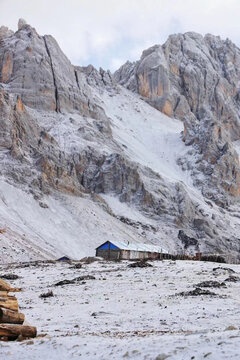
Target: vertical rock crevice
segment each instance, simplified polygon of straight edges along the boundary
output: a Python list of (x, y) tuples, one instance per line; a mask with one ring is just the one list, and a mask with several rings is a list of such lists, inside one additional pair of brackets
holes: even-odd
[(74, 72), (77, 85), (78, 89), (80, 90), (79, 80), (77, 72), (77, 71), (75, 68)]
[(55, 110), (57, 112), (61, 112), (60, 110), (60, 106), (59, 95), (57, 86), (56, 82), (56, 78), (54, 70), (53, 63), (51, 55), (47, 42), (46, 36), (43, 36), (44, 41), (46, 50), (47, 53), (49, 58), (52, 72), (53, 77), (53, 81), (55, 89), (55, 101), (56, 105)]

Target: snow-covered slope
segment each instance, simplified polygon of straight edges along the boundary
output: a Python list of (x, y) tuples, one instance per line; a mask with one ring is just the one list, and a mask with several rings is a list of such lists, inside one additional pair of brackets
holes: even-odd
[(147, 241), (143, 237), (112, 216), (105, 210), (101, 203), (93, 200), (89, 196), (79, 197), (69, 195), (57, 194), (50, 196), (45, 196), (40, 203), (34, 199), (32, 195), (14, 187), (0, 180), (0, 227), (5, 231), (0, 235), (1, 239), (1, 245), (0, 262), (23, 261), (45, 258), (46, 259), (54, 259), (63, 255), (67, 255), (72, 258), (79, 259), (85, 256), (95, 256), (95, 248), (103, 242), (108, 240), (112, 241), (116, 240), (125, 242), (129, 241), (134, 242), (142, 242)]
[[(90, 194), (84, 194), (77, 196), (55, 192), (50, 195), (45, 194), (40, 200), (36, 200), (33, 195), (26, 190), (25, 186), (18, 188), (5, 182), (7, 178), (3, 176), (0, 185), (1, 202), (0, 200), (1, 227), (7, 231), (0, 235), (3, 246), (3, 251), (0, 257), (1, 262), (42, 258), (55, 258), (64, 254), (74, 258), (80, 258), (87, 255), (94, 255), (96, 246), (107, 240), (112, 240), (149, 242), (163, 246), (171, 253), (181, 252), (181, 245), (177, 240), (178, 227), (173, 224), (169, 216), (151, 216), (140, 211), (139, 207), (133, 203), (129, 204), (121, 202), (115, 192), (103, 193), (96, 197)], [(193, 186), (192, 179), (188, 171), (183, 171), (177, 163), (178, 158), (185, 155), (189, 150), (181, 140), (183, 125), (181, 121), (169, 118), (152, 107), (136, 95), (123, 88), (118, 86), (116, 90), (96, 87), (92, 88), (94, 101), (103, 108), (109, 120), (111, 138), (104, 134), (99, 134), (94, 127), (95, 119), (75, 113), (69, 114), (48, 113), (27, 108), (28, 113), (37, 120), (38, 125), (56, 140), (61, 149), (69, 155), (82, 152), (90, 147), (107, 156), (116, 151), (126, 158), (136, 163), (138, 167), (148, 168), (159, 176), (165, 185), (181, 183), (185, 191), (196, 203), (206, 217), (214, 216), (218, 218), (219, 226), (223, 226), (223, 221), (228, 222), (232, 221), (232, 227), (239, 227), (238, 219), (230, 219), (227, 214), (223, 215), (215, 204), (209, 206), (199, 190)], [(120, 222), (117, 217), (124, 217), (132, 222), (133, 226)], [(151, 189), (151, 177), (145, 177), (145, 181)]]
[[(194, 178), (190, 169), (198, 159), (192, 146), (186, 146), (183, 141), (183, 133), (184, 127), (182, 121), (167, 116), (157, 110), (145, 102), (143, 98), (119, 86), (116, 91), (96, 88), (92, 90), (95, 95), (95, 101), (101, 105), (109, 117), (114, 140), (118, 143), (126, 157), (141, 165), (149, 168), (158, 174), (164, 179), (165, 184), (181, 184), (185, 192), (193, 202), (205, 219), (217, 219), (217, 226), (214, 230), (218, 236), (218, 230), (226, 228), (229, 237), (228, 241), (232, 247), (234, 240), (234, 234), (240, 234), (240, 224), (237, 205), (233, 205), (226, 211), (204, 197), (199, 187), (194, 185)], [(179, 251), (178, 245), (169, 239), (172, 235), (176, 240), (178, 230), (175, 226), (164, 223), (165, 218), (157, 222), (160, 229), (159, 240), (169, 251), (175, 252)], [(117, 205), (117, 199), (112, 196), (102, 194), (102, 196), (115, 213), (123, 216), (125, 212), (129, 218), (134, 219), (134, 206), (130, 210), (131, 213), (120, 204)], [(201, 247), (202, 251), (209, 251), (208, 246), (215, 245), (223, 249), (224, 247), (221, 239), (208, 242), (206, 249), (203, 241)], [(179, 166), (179, 160), (185, 159), (188, 164), (188, 167)], [(236, 151), (239, 152), (238, 146), (238, 141), (234, 143)], [(202, 173), (202, 184), (205, 180), (204, 175)], [(227, 246), (224, 251), (228, 253)], [(169, 227), (172, 230), (168, 233)]]
[[(19, 261), (40, 258), (55, 258), (65, 254), (73, 258), (79, 258), (89, 255), (94, 255), (96, 246), (107, 240), (135, 241), (159, 243), (170, 252), (176, 251), (174, 239), (177, 235), (177, 229), (171, 229), (171, 224), (165, 224), (145, 216), (133, 204), (129, 205), (119, 201), (115, 193), (101, 194), (98, 201), (94, 201), (91, 195), (84, 194), (80, 197), (55, 192), (51, 195), (45, 195), (39, 200), (26, 190), (25, 186), (16, 187), (14, 183), (8, 184), (8, 177), (2, 176), (0, 184), (0, 206), (1, 222), (0, 227), (7, 231), (0, 235), (3, 247), (0, 257), (0, 262)], [(39, 111), (26, 107), (29, 114), (34, 118), (38, 125), (57, 141), (58, 145), (66, 154), (80, 153), (91, 146), (100, 153), (108, 155), (117, 150), (140, 165), (152, 168), (169, 181), (174, 181), (184, 178), (184, 173), (176, 162), (179, 152), (171, 148), (176, 143), (179, 150), (184, 151), (184, 146), (181, 141), (182, 122), (168, 118), (123, 88), (118, 88), (118, 95), (113, 91), (93, 88), (94, 100), (102, 106), (110, 120), (110, 126), (113, 136), (112, 141), (107, 141), (106, 136), (99, 135), (94, 128), (94, 119), (76, 113), (68, 114), (61, 114)], [(124, 224), (114, 216), (123, 216), (138, 223), (137, 228)], [(3, 163), (8, 162), (9, 151), (2, 150)], [(143, 231), (144, 225), (150, 226), (149, 231)], [(161, 162), (156, 161), (159, 155)], [(108, 203), (109, 211), (106, 211)]]
[(177, 164), (177, 159), (186, 153), (187, 149), (181, 138), (181, 133), (183, 130), (183, 122), (170, 118), (147, 104), (129, 91), (122, 88), (115, 95), (104, 92), (101, 97), (103, 101), (102, 105), (106, 113), (111, 119), (112, 130), (114, 139), (124, 146), (124, 153), (128, 155), (130, 159), (150, 168), (158, 173), (169, 181), (182, 181), (187, 184), (190, 180), (189, 176)]

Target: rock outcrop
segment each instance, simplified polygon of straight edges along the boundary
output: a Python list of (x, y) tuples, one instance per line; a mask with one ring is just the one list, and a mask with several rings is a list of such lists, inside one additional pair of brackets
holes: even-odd
[[(196, 185), (201, 187), (204, 195), (225, 207), (234, 198), (239, 198), (240, 180), (240, 171), (238, 155), (234, 149), (232, 142), (240, 139), (239, 113), (240, 109), (240, 90), (239, 86), (240, 72), (240, 50), (228, 39), (224, 41), (219, 38), (208, 34), (204, 37), (195, 33), (171, 35), (163, 46), (156, 45), (144, 51), (140, 60), (135, 63), (126, 62), (114, 75), (115, 79), (122, 85), (133, 91), (138, 93), (149, 103), (167, 115), (182, 120), (184, 124), (183, 142), (187, 145), (193, 145), (196, 164), (190, 163), (189, 159), (180, 159), (179, 162), (185, 169), (190, 168)], [(201, 178), (204, 173), (205, 181)]]

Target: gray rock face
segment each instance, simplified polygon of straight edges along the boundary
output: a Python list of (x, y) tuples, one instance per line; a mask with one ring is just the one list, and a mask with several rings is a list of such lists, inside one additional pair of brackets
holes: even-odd
[(55, 140), (45, 131), (41, 128), (36, 121), (27, 110), (18, 96), (14, 98), (2, 89), (0, 92), (0, 130), (1, 134), (0, 141), (1, 150), (6, 154), (4, 166), (1, 169), (1, 174), (5, 176), (9, 182), (13, 183), (17, 182), (22, 184), (26, 184), (32, 192), (36, 194), (40, 192), (47, 193), (53, 188), (68, 192), (77, 192), (83, 189), (79, 183), (75, 173), (70, 175), (69, 160), (59, 147)]
[(128, 61), (124, 64), (124, 65), (120, 67), (121, 68), (114, 73), (114, 78), (119, 84), (124, 86), (128, 88), (129, 90), (134, 91), (136, 90), (136, 81), (135, 72), (137, 63), (132, 63)]
[[(204, 37), (195, 33), (171, 35), (164, 45), (156, 45), (143, 52), (141, 59), (134, 64), (126, 63), (114, 74), (114, 78), (121, 84), (144, 97), (146, 101), (167, 115), (182, 120), (185, 125), (183, 140), (188, 145), (193, 145), (197, 159), (197, 165), (190, 164), (194, 177), (195, 185), (200, 186), (205, 196), (226, 207), (229, 202), (229, 198), (239, 197), (240, 181), (240, 172), (238, 156), (234, 149), (232, 142), (240, 138), (239, 114), (240, 108), (239, 84), (240, 74), (240, 50), (229, 40), (224, 41), (217, 37), (210, 35)], [(185, 169), (189, 167), (189, 160), (180, 159), (179, 163), (183, 165)], [(206, 183), (202, 182), (202, 173), (206, 178)]]
[(81, 73), (78, 68), (74, 67), (60, 49), (55, 39), (49, 35), (39, 36), (35, 29), (20, 19), (19, 24), (19, 30), (14, 34), (3, 29), (1, 33), (4, 33), (0, 49), (0, 82), (6, 84), (9, 92), (19, 95), (24, 103), (26, 105), (36, 109), (60, 112), (77, 111), (87, 115), (95, 111), (90, 107), (90, 98), (89, 94), (84, 93), (84, 85), (81, 81), (82, 77)]
[[(135, 77), (134, 90), (148, 99), (150, 103), (166, 114), (172, 116), (185, 120), (187, 115), (190, 119), (196, 119), (200, 120), (205, 117), (205, 113), (210, 110), (212, 114), (220, 119), (226, 117), (226, 114), (230, 112), (231, 121), (236, 122), (237, 118), (237, 111), (236, 107), (239, 106), (238, 92), (239, 88), (238, 81), (240, 73), (239, 69), (240, 51), (230, 40), (222, 41), (219, 37), (215, 37), (211, 35), (202, 36), (195, 33), (188, 33), (170, 36), (166, 43), (162, 46), (156, 45), (143, 52), (141, 59), (137, 62), (132, 64), (128, 62), (119, 69), (114, 75), (117, 81), (128, 87), (129, 78)], [(230, 102), (226, 102), (227, 98)]]

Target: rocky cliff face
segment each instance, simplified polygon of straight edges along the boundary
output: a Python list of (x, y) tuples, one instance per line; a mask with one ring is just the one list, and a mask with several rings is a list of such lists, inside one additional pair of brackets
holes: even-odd
[[(196, 159), (196, 165), (190, 165), (196, 185), (201, 187), (204, 195), (225, 207), (234, 198), (239, 198), (240, 178), (240, 172), (238, 156), (233, 147), (233, 142), (239, 139), (240, 133), (240, 121), (239, 117), (240, 103), (240, 90), (239, 86), (240, 72), (240, 50), (229, 40), (224, 41), (217, 37), (210, 35), (203, 37), (195, 32), (170, 36), (164, 45), (156, 45), (143, 52), (141, 59), (134, 64), (126, 63), (113, 75), (117, 81), (131, 90), (140, 94), (145, 100), (168, 116), (178, 118), (184, 122), (183, 142), (187, 145), (193, 145)], [(180, 159), (179, 163), (183, 165), (185, 169), (189, 167), (189, 160)], [(204, 174), (207, 181), (203, 182), (202, 175)]]
[[(101, 69), (97, 71), (93, 66), (83, 67), (73, 66), (50, 35), (41, 36), (22, 19), (16, 33), (4, 27), (0, 27), (0, 135), (1, 179), (24, 191), (45, 210), (53, 197), (61, 200), (70, 194), (78, 199), (79, 207), (87, 203), (89, 209), (100, 209), (97, 221), (92, 211), (85, 221), (96, 224), (102, 236), (120, 236), (129, 241), (149, 241), (167, 248), (171, 253), (186, 250), (185, 238), (195, 239), (187, 252), (202, 251), (238, 253), (240, 221), (237, 216), (238, 204), (233, 205), (232, 199), (239, 199), (239, 160), (233, 144), (239, 137), (237, 84), (239, 50), (232, 44), (210, 36), (203, 38), (199, 35), (191, 34), (172, 36), (165, 45), (154, 47), (144, 52), (140, 61), (132, 64), (128, 62), (113, 75)], [(32, 225), (26, 230), (28, 220), (19, 214), (24, 233), (31, 234)], [(56, 241), (45, 232), (43, 242), (47, 248)], [(90, 242), (85, 249), (97, 245), (89, 226)], [(80, 216), (75, 207), (71, 207), (70, 214)], [(63, 231), (71, 238), (72, 229)], [(6, 218), (7, 229), (13, 221)], [(16, 222), (15, 227), (19, 233), (20, 224)], [(109, 228), (106, 224), (105, 215), (109, 220)], [(30, 241), (27, 237), (24, 246)]]
[(1, 43), (0, 52), (0, 79), (1, 83), (6, 84), (9, 92), (20, 96), (25, 105), (37, 109), (41, 110), (61, 112), (74, 111), (78, 111), (83, 114), (88, 115), (95, 110), (91, 108), (91, 96), (84, 91), (84, 84), (81, 79), (82, 75), (78, 68), (73, 66), (61, 50), (53, 37), (48, 35), (44, 36), (40, 36), (35, 29), (24, 22), (19, 22), (18, 31), (14, 33), (3, 27), (0, 29), (0, 39)]
[[(194, 120), (196, 119), (201, 120), (210, 112), (211, 116), (223, 120), (228, 116), (228, 120), (235, 129), (238, 119), (238, 112), (240, 104), (239, 94), (240, 58), (240, 50), (229, 40), (224, 41), (217, 37), (210, 35), (204, 37), (195, 33), (185, 33), (187, 34), (172, 35), (163, 46), (156, 45), (144, 51), (140, 60), (133, 64), (128, 62), (117, 71), (114, 76), (117, 81), (138, 93), (149, 100), (151, 104), (169, 116), (180, 118), (185, 122), (186, 118)], [(239, 135), (239, 129), (237, 134), (233, 130), (232, 137)]]

